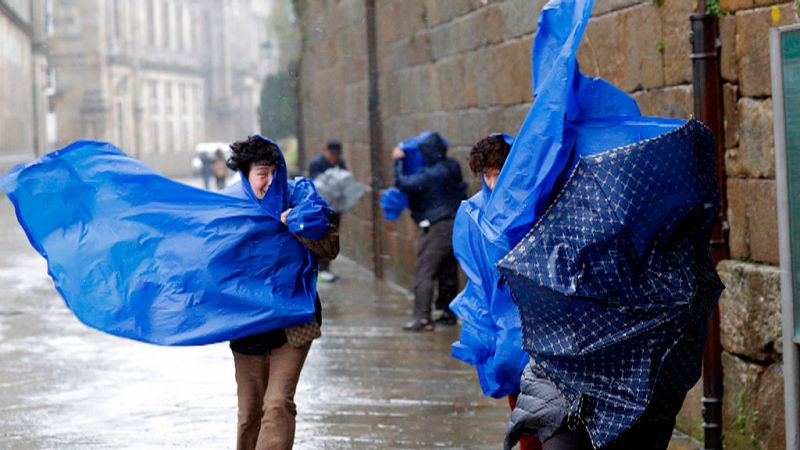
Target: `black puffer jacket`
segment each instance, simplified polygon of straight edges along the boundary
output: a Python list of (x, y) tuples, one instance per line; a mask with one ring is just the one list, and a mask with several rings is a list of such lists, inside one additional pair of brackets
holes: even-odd
[(395, 161), (394, 172), (395, 187), (408, 194), (412, 218), (418, 223), (427, 220), (432, 224), (444, 220), (454, 218), (460, 204), (466, 197), (466, 185), (463, 180), (459, 163), (453, 159), (446, 157), (447, 145), (438, 133), (432, 133), (420, 143), (419, 147), (424, 157), (424, 165), (421, 170), (414, 174), (404, 176), (402, 159)]

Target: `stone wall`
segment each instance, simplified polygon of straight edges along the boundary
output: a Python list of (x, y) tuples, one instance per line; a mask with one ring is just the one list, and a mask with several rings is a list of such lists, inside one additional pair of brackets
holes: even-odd
[[(367, 184), (371, 178), (371, 166), (369, 154), (368, 103), (366, 31), (363, 0), (340, 0), (335, 1), (307, 1), (301, 16), (302, 31), (304, 38), (303, 58), (301, 65), (302, 86), (300, 96), (303, 103), (306, 163), (323, 151), (327, 141), (337, 139), (343, 142), (344, 157), (357, 179)], [(367, 192), (364, 199), (343, 221), (342, 252), (368, 267), (372, 266), (373, 254), (372, 243), (373, 223), (381, 224), (380, 217), (373, 220), (369, 197), (371, 193)]]
[[(775, 405), (782, 405), (781, 358), (778, 257), (768, 41), (768, 28), (798, 21), (797, 7), (788, 0), (721, 0), (722, 74), (724, 81), (725, 142), (728, 184), (731, 260), (718, 267), (728, 289), (721, 300), (725, 379), (725, 439), (729, 448), (780, 448), (783, 437), (782, 414)], [(385, 151), (384, 180), (391, 181), (389, 152), (395, 142), (427, 129), (440, 130), (451, 142), (451, 154), (460, 160), (465, 177), (471, 179), (464, 161), (471, 145), (486, 134), (497, 131), (516, 133), (531, 102), (530, 51), (538, 14), (545, 0), (380, 0), (376, 2), (381, 110)], [(603, 77), (633, 95), (644, 114), (688, 118), (693, 112), (689, 31), (692, 0), (598, 0), (578, 55), (583, 72)], [(306, 151), (315, 154), (327, 139), (339, 138), (345, 143), (345, 155), (359, 180), (370, 180), (367, 111), (366, 37), (363, 0), (306, 0), (301, 22), (305, 36), (302, 77)], [(398, 223), (375, 222), (386, 237), (383, 257), (389, 279), (407, 287), (413, 286), (416, 229), (406, 214)], [(367, 199), (344, 222), (344, 251), (369, 267), (372, 255), (368, 237), (374, 224)], [(679, 429), (701, 436), (701, 386), (694, 388), (678, 420)], [(480, 186), (473, 178), (471, 186), (473, 193)]]

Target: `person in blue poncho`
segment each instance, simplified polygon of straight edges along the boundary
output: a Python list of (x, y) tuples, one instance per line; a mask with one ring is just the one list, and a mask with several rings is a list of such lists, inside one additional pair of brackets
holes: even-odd
[[(475, 195), (483, 200), (494, 191), (500, 173), (510, 152), (514, 137), (501, 133), (495, 133), (487, 136), (476, 143), (470, 151), (469, 160), (469, 168), (473, 175), (480, 178), (482, 183), (482, 190)], [(508, 394), (509, 405), (512, 410), (516, 407), (519, 392), (518, 383), (521, 367), (529, 359), (523, 354), (518, 360), (516, 365), (500, 365), (504, 368), (500, 372), (507, 377), (516, 379), (516, 388), (512, 388)], [(541, 444), (534, 436), (525, 436), (520, 439), (520, 450), (541, 450)], [(470, 283), (480, 282), (490, 289), (494, 289), (492, 280), (487, 276), (485, 280), (469, 280)], [(465, 328), (472, 326), (472, 316), (465, 314), (461, 317), (465, 323)], [(485, 366), (478, 369), (486, 385)], [(492, 294), (497, 298), (502, 298), (506, 293), (501, 290)], [(503, 342), (507, 345), (519, 345), (518, 339), (508, 339), (512, 342)], [(462, 248), (457, 255), (463, 257), (465, 253), (471, 250)], [(507, 393), (496, 387), (495, 396)], [(453, 355), (469, 360), (456, 350)], [(474, 295), (474, 291), (466, 291), (463, 295)], [(461, 336), (466, 340), (470, 339), (465, 334)], [(457, 312), (463, 312), (456, 305)], [(460, 225), (457, 221), (456, 226)]]
[(445, 325), (454, 325), (456, 320), (448, 305), (458, 292), (457, 263), (453, 252), (452, 241), (453, 221), (461, 201), (466, 198), (466, 188), (458, 162), (446, 156), (447, 146), (446, 142), (437, 132), (425, 133), (418, 146), (424, 158), (423, 168), (413, 174), (406, 174), (404, 167), (405, 152), (399, 146), (391, 153), (394, 160), (394, 178), (396, 187), (407, 194), (412, 217), (422, 230), (418, 240), (414, 296), (413, 319), (404, 325), (405, 331), (430, 331), (434, 329), (431, 306), (434, 288), (434, 283), (438, 281), (438, 297), (435, 305), (444, 312), (438, 321)]
[[(232, 340), (230, 344), (234, 358), (239, 410), (238, 417), (237, 449), (288, 449), (293, 446), (296, 410), (293, 398), (301, 370), (313, 339), (320, 336), (321, 314), (319, 296), (316, 297), (314, 321), (307, 324), (281, 329), (277, 329)], [(242, 182), (228, 188), (224, 193), (235, 196), (250, 192), (261, 202), (280, 202), (280, 193), (285, 192), (290, 199), (297, 198), (296, 192), (309, 188), (310, 180), (298, 179), (287, 182), (285, 161), (277, 145), (268, 140), (256, 136), (231, 145), (232, 154), (227, 163), (229, 168), (242, 174)], [(320, 240), (312, 240), (294, 234), (313, 253), (315, 265), (318, 258), (333, 259), (338, 252), (338, 233), (331, 223), (329, 232)], [(281, 212), (280, 218), (284, 225), (290, 225), (292, 209), (297, 206), (290, 201), (287, 209)], [(330, 211), (320, 210), (319, 214), (330, 215)]]

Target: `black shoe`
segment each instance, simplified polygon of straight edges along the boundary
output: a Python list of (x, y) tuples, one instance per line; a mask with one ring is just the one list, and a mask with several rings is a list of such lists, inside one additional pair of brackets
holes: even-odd
[(452, 313), (448, 312), (444, 312), (443, 314), (438, 317), (435, 321), (435, 323), (440, 325), (447, 326), (453, 326), (457, 324), (457, 317)]
[(416, 319), (411, 321), (410, 321), (403, 325), (403, 330), (406, 331), (416, 332), (423, 331), (434, 331), (435, 326), (433, 322), (429, 319)]

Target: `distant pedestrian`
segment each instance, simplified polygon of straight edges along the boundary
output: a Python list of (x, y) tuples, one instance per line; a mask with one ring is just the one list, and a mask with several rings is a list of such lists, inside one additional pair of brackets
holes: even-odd
[(228, 174), (228, 168), (226, 164), (226, 160), (225, 155), (221, 149), (217, 149), (215, 153), (214, 165), (213, 168), (216, 185), (217, 190), (221, 190), (225, 188)]
[[(294, 441), (296, 408), (294, 397), (301, 370), (313, 340), (320, 336), (321, 308), (317, 295), (314, 320), (307, 324), (264, 332), (231, 341), (230, 346), (233, 351), (238, 401), (238, 419), (237, 450), (291, 449)], [(284, 208), (281, 203), (288, 205), (279, 218), (292, 230), (292, 220), (302, 220), (308, 232), (316, 223), (321, 229), (322, 239), (315, 241), (295, 235), (311, 254), (286, 253), (284, 258), (311, 258), (314, 264), (321, 258), (332, 259), (338, 254), (338, 233), (327, 218), (329, 209), (309, 209), (304, 203), (325, 204), (316, 193), (310, 180), (304, 179), (287, 181), (286, 164), (277, 145), (259, 136), (232, 144), (232, 154), (228, 162), (230, 169), (242, 172), (242, 183), (230, 186), (225, 192), (234, 196), (255, 196), (260, 203), (270, 202), (264, 208)], [(274, 285), (275, 292), (292, 291), (291, 287)], [(294, 218), (298, 211), (311, 211), (298, 219)]]
[(447, 143), (437, 132), (429, 132), (421, 137), (419, 147), (424, 159), (423, 168), (411, 175), (406, 175), (403, 169), (405, 153), (399, 147), (394, 149), (392, 156), (394, 160), (394, 178), (396, 187), (407, 194), (412, 217), (421, 230), (417, 246), (416, 273), (415, 279), (413, 319), (402, 327), (407, 331), (430, 331), (434, 329), (431, 306), (435, 283), (439, 283), (436, 307), (444, 312), (436, 322), (445, 325), (456, 325), (457, 319), (448, 306), (458, 292), (458, 264), (454, 256), (452, 242), (453, 221), (460, 204), (466, 197), (466, 185), (463, 180), (460, 165), (453, 159), (446, 157)]
[[(338, 168), (346, 170), (347, 168), (346, 164), (342, 157), (342, 144), (338, 141), (333, 140), (328, 142), (322, 154), (311, 161), (309, 168), (309, 175), (312, 180), (332, 168)], [(330, 261), (324, 260), (320, 260), (320, 272), (319, 277), (321, 282), (333, 282), (337, 280), (338, 276), (330, 271)], [(334, 213), (331, 218), (331, 221), (338, 229), (341, 224), (341, 213)]]

